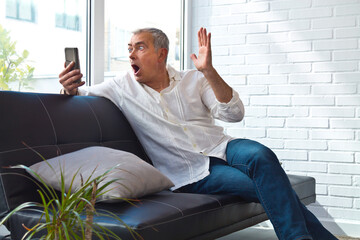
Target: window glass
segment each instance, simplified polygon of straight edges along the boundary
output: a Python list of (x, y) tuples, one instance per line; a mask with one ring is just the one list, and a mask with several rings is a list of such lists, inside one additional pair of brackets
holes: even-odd
[[(83, 0), (53, 0), (49, 1), (31, 0), (8, 0), (4, 1), (0, 1), (0, 9), (5, 9), (0, 11), (0, 90), (27, 91), (40, 92), (59, 93), (61, 86), (58, 80), (58, 75), (63, 69), (65, 60), (64, 47), (77, 47), (79, 51), (81, 70), (84, 75), (86, 72), (86, 43), (87, 39), (86, 32), (86, 21), (87, 1)], [(37, 19), (32, 22), (28, 19)], [(58, 20), (60, 15), (62, 20)]]
[(130, 69), (127, 47), (133, 31), (140, 28), (149, 27), (153, 27), (161, 29), (168, 37), (170, 42), (169, 49), (168, 63), (177, 69), (180, 69), (180, 40), (181, 18), (181, 1), (157, 0), (150, 1), (146, 0), (118, 1), (119, 0), (105, 0), (105, 58), (104, 62), (105, 66), (105, 76), (111, 77), (120, 71), (126, 71)]
[(34, 5), (32, 0), (23, 0), (19, 1), (19, 15), (18, 15), (20, 19), (28, 20), (31, 21), (35, 22), (35, 15), (33, 11)]
[(80, 8), (79, 10), (80, 5), (78, 0), (66, 0), (62, 1), (57, 1), (56, 12), (56, 27), (63, 28), (76, 31), (81, 31), (81, 16), (79, 15), (80, 11)]
[(16, 18), (17, 16), (17, 2), (13, 0), (6, 0), (6, 17), (12, 18)]
[(6, 17), (9, 18), (13, 18), (25, 21), (28, 21), (35, 22), (36, 18), (35, 5), (33, 0), (6, 0)]

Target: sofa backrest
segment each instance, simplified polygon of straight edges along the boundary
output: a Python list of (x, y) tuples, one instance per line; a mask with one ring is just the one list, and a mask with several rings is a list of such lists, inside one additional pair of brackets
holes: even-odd
[(28, 166), (43, 160), (33, 150), (37, 151), (46, 159), (81, 149), (90, 146), (104, 146), (131, 152), (148, 162), (150, 161), (128, 122), (120, 110), (110, 101), (104, 98), (83, 96), (70, 96), (55, 94), (47, 94), (27, 93), (0, 91), (0, 217), (23, 202), (32, 201), (39, 201), (36, 185), (24, 176), (30, 177), (25, 171), (5, 168), (21, 164)]

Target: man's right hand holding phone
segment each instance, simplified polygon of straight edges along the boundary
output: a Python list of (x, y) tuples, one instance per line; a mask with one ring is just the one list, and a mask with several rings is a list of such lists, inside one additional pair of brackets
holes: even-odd
[(64, 66), (64, 70), (59, 74), (59, 80), (60, 84), (62, 84), (64, 91), (65, 94), (70, 95), (77, 95), (78, 89), (78, 87), (85, 85), (85, 81), (80, 81), (83, 76), (83, 75), (80, 71), (80, 69), (71, 70), (75, 64), (74, 62), (71, 62), (67, 67), (65, 62)]

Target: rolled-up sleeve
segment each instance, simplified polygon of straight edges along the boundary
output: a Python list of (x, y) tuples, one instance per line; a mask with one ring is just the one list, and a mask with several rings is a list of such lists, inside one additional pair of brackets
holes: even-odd
[(216, 103), (211, 106), (210, 110), (214, 118), (224, 121), (229, 122), (238, 122), (242, 120), (244, 116), (244, 106), (240, 98), (239, 99), (239, 94), (234, 90), (232, 90), (232, 99), (227, 103), (222, 103), (218, 101), (215, 96), (215, 102)]
[(203, 102), (210, 110), (213, 117), (220, 120), (228, 122), (238, 122), (242, 120), (244, 116), (245, 111), (244, 106), (240, 98), (238, 93), (232, 89), (232, 97), (230, 101), (226, 103), (219, 102), (216, 97), (211, 87), (208, 83), (206, 78), (202, 88), (202, 94), (201, 92)]

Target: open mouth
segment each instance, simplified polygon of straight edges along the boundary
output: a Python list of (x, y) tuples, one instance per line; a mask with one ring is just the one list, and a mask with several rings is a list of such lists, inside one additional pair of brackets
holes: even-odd
[(135, 75), (139, 72), (140, 68), (140, 67), (134, 64), (131, 65), (131, 66), (133, 69)]

